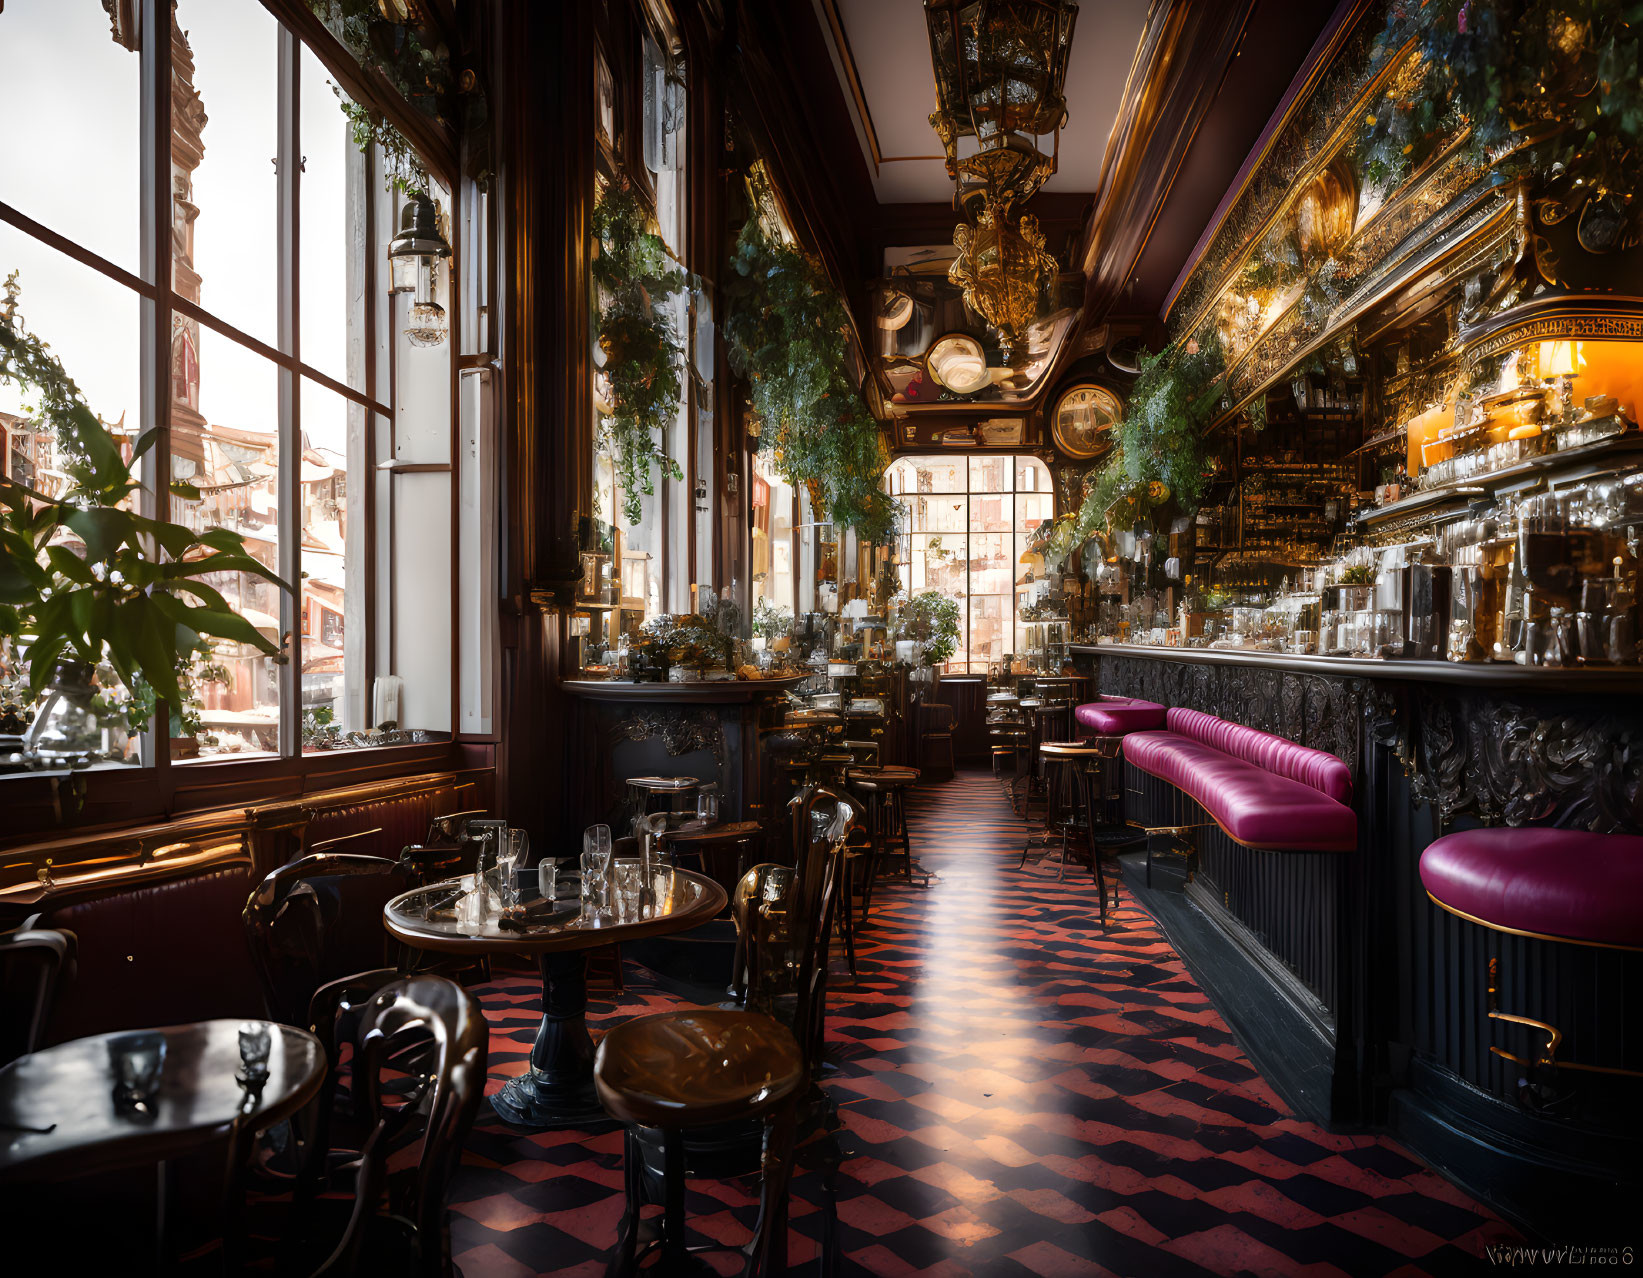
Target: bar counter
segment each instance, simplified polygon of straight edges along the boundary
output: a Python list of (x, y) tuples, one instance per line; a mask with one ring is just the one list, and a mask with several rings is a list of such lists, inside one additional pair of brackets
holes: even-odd
[(810, 676), (801, 675), (763, 680), (722, 680), (678, 683), (575, 679), (562, 681), (561, 687), (574, 701), (570, 740), (588, 743), (588, 748), (571, 752), (572, 792), (591, 806), (568, 824), (576, 830), (599, 820), (616, 827), (628, 815), (623, 777), (646, 775), (687, 775), (719, 783), (722, 819), (728, 821), (760, 819), (768, 806), (772, 779), (759, 745), (761, 735), (778, 724), (778, 707), (788, 692)]
[[(1186, 876), (1153, 875), (1153, 888), (1127, 863), (1125, 879), (1162, 922), (1268, 1079), (1307, 1117), (1347, 1127), (1383, 1123), (1426, 1160), (1532, 1218), (1530, 1197), (1555, 1192), (1569, 1219), (1591, 1219), (1614, 1206), (1614, 1186), (1634, 1174), (1643, 1110), (1634, 1079), (1561, 1069), (1546, 1113), (1519, 1103), (1525, 1069), (1491, 1048), (1532, 1059), (1545, 1035), (1489, 1019), (1491, 1006), (1555, 1025), (1565, 1034), (1559, 1057), (1643, 1070), (1643, 1036), (1625, 1030), (1643, 1012), (1643, 953), (1563, 944), (1488, 930), (1441, 910), (1428, 899), (1419, 874), (1420, 853), (1442, 833), (1479, 826), (1551, 825), (1602, 832), (1643, 833), (1643, 671), (1636, 667), (1574, 668), (1320, 657), (1269, 652), (1111, 644), (1073, 645), (1073, 663), (1101, 692), (1201, 710), (1336, 755), (1351, 769), (1359, 848), (1321, 874), (1297, 854), (1249, 852), (1231, 896), (1202, 872), (1216, 858), (1199, 856)], [(1326, 889), (1337, 899), (1331, 936), (1330, 1008), (1314, 997), (1282, 954), (1285, 908)], [(1156, 800), (1131, 768), (1128, 819), (1159, 825)], [(1239, 893), (1262, 893), (1266, 933), (1223, 907)]]

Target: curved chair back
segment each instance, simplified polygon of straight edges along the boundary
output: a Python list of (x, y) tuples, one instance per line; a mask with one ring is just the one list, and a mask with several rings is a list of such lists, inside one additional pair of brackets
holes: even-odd
[(320, 986), (349, 974), (391, 965), (395, 949), (382, 924), (382, 909), (389, 899), (415, 885), (412, 868), (384, 858), (352, 854), (318, 854), (303, 857), (269, 873), (251, 896), (242, 915), (247, 937), (272, 1017), (285, 1024), (305, 1025), (311, 997)]
[(0, 933), (0, 1067), (39, 1048), (60, 991), (76, 974), (77, 940), (73, 932), (61, 929), (25, 928)]
[[(429, 1278), (450, 1272), (446, 1196), (465, 1140), (484, 1095), (488, 1052), (488, 1027), (478, 1002), (449, 978), (425, 975), (395, 980), (381, 987), (360, 1011), (353, 1080), (360, 1109), (373, 1123), (358, 1160), (353, 1213), (343, 1239), (318, 1273), (328, 1275), (373, 1273), (382, 1256), (371, 1238), (380, 1200), (386, 1188), (390, 1214), (383, 1224), (412, 1232), (413, 1275)], [(410, 1093), (398, 1088), (390, 1105), (383, 1075), (400, 1071), (411, 1048), (421, 1045), (421, 1071)], [(397, 1138), (422, 1113), (421, 1149), (414, 1163), (388, 1171), (390, 1151), (400, 1163)]]

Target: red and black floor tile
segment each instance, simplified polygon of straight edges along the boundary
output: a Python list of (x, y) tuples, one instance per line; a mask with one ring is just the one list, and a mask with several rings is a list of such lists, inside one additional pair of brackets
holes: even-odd
[[(843, 1274), (1020, 1275), (1445, 1275), (1480, 1272), (1485, 1242), (1512, 1238), (1509, 1227), (1383, 1137), (1333, 1134), (1293, 1118), (1257, 1073), (1151, 918), (1123, 891), (1106, 933), (1097, 925), (1097, 891), (1085, 870), (1058, 881), (1054, 864), (1018, 867), (1022, 829), (989, 775), (965, 774), (915, 792), (910, 813), (917, 856), (934, 877), (927, 888), (886, 880), (874, 897), (872, 926), (858, 933), (858, 981), (836, 968), (829, 1011), (830, 1091), (842, 1119), (838, 1209)], [(602, 1273), (623, 1206), (620, 1133), (516, 1133), (485, 1112), (475, 1129), (452, 1192), (454, 1257), (469, 1278)], [(540, 1015), (536, 980), (506, 976), (479, 989), (492, 1026), (491, 1089), (524, 1068)], [(692, 1227), (704, 1240), (745, 1241), (756, 1214), (756, 1184), (693, 1181), (686, 1199)], [(625, 993), (594, 987), (589, 1021), (598, 1028), (680, 1003), (630, 963)], [(791, 1259), (796, 1273), (815, 1272), (821, 1227), (819, 1178), (801, 1173), (793, 1182)]]

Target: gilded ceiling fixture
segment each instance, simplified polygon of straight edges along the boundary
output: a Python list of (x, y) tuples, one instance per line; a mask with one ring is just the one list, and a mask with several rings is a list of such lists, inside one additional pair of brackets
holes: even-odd
[[(1043, 294), (1057, 270), (1032, 217), (1015, 217), (1014, 207), (1030, 198), (1056, 170), (1060, 130), (1066, 119), (1064, 84), (1077, 6), (1076, 0), (925, 0), (938, 103), (929, 120), (943, 143), (948, 171), (956, 184), (955, 205), (970, 224), (958, 226), (953, 240), (958, 253), (948, 278), (965, 289), (965, 302), (998, 330), (1008, 358), (1021, 348), (1026, 328), (1040, 313)], [(1039, 144), (1044, 137), (1052, 139), (1047, 154)]]

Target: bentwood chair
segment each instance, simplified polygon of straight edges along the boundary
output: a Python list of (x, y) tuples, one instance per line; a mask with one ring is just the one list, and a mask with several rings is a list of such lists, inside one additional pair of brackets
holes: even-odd
[[(489, 1030), (478, 1001), (454, 982), (444, 977), (425, 975), (395, 980), (379, 988), (359, 1011), (352, 1072), (355, 1104), (371, 1128), (355, 1162), (352, 1211), (340, 1240), (316, 1274), (327, 1276), (392, 1273), (420, 1278), (445, 1278), (452, 1273), (446, 1197), (466, 1138), (485, 1093)], [(403, 1086), (407, 1060), (416, 1062), (408, 1091)], [(415, 1157), (408, 1155), (405, 1137), (414, 1131)]]
[[(688, 1265), (690, 1248), (684, 1232), (685, 1178), (762, 1175), (760, 1209), (753, 1236), (745, 1248), (744, 1275), (785, 1273), (788, 1184), (795, 1157), (818, 1157), (828, 1198), (822, 1272), (831, 1273), (834, 1264), (832, 1182), (839, 1158), (830, 1108), (812, 1080), (820, 1065), (831, 915), (839, 884), (840, 849), (854, 810), (847, 798), (819, 789), (806, 797), (800, 815), (800, 828), (814, 832), (786, 892), (761, 895), (750, 923), (748, 1001), (753, 1010), (689, 1009), (634, 1019), (606, 1032), (595, 1057), (595, 1084), (605, 1110), (625, 1124), (626, 1208), (608, 1273), (632, 1275), (650, 1250), (661, 1247), (660, 1273), (678, 1273)], [(660, 1201), (664, 1209), (660, 1222), (640, 1219), (643, 1206)]]
[(0, 933), (0, 1067), (40, 1047), (61, 989), (73, 980), (76, 970), (77, 940), (74, 933), (65, 929), (25, 928)]
[(302, 857), (269, 873), (248, 900), (242, 920), (272, 1018), (289, 1025), (305, 1024), (311, 998), (322, 985), (351, 974), (395, 967), (400, 955), (382, 927), (382, 911), (388, 900), (416, 885), (412, 869), (385, 858), (350, 854), (321, 854)]

